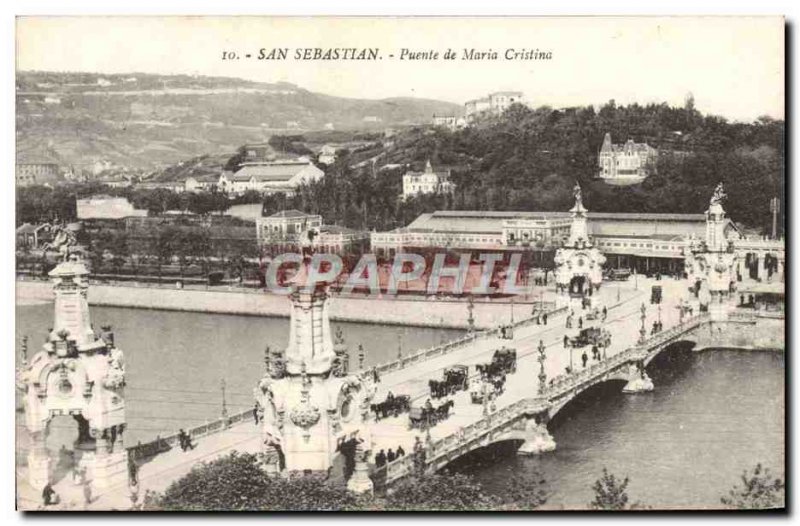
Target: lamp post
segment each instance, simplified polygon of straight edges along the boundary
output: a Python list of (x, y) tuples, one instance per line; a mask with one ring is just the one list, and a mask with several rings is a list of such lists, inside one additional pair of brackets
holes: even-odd
[(643, 343), (646, 338), (646, 330), (645, 326), (646, 314), (646, 308), (644, 303), (642, 303), (640, 308), (641, 312), (641, 323), (639, 343)]
[(573, 364), (573, 347), (571, 343), (572, 342), (568, 342), (569, 350), (570, 363), (569, 368), (570, 366), (570, 372), (574, 371)]
[(661, 325), (661, 306), (660, 301), (657, 306), (658, 323), (659, 329), (660, 331)]
[(473, 312), (474, 310), (474, 301), (472, 296), (470, 294), (467, 308), (469, 315), (467, 320), (468, 324), (468, 330), (471, 335), (475, 331), (475, 321)]
[(226, 383), (223, 377), (220, 382), (222, 397), (222, 408), (221, 412), (222, 418), (227, 418), (228, 414), (226, 398)]
[(539, 354), (538, 359), (540, 366), (540, 371), (538, 376), (539, 382), (539, 387), (538, 391), (540, 395), (543, 393), (545, 388), (547, 377), (544, 368), (544, 364), (546, 357), (546, 353), (545, 355), (546, 347), (541, 339), (538, 346), (538, 352)]
[(397, 357), (398, 359), (402, 359), (403, 355), (402, 346), (402, 342), (400, 334), (398, 332), (397, 340), (398, 338), (398, 350)]

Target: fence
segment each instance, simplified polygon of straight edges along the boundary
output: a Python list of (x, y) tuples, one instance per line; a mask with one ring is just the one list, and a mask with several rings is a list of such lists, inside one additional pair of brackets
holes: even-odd
[[(233, 425), (242, 422), (252, 420), (253, 416), (253, 409), (247, 409), (229, 416), (219, 418), (219, 419), (185, 430), (186, 433), (192, 438), (198, 439), (223, 431)], [(145, 459), (152, 457), (169, 450), (179, 443), (179, 433), (177, 432), (165, 437), (158, 436), (153, 440), (144, 444), (140, 443), (127, 449), (129, 456), (135, 460)]]
[[(500, 335), (501, 327), (491, 329), (470, 333), (463, 337), (443, 344), (419, 351), (417, 353), (388, 362), (375, 367), (375, 370), (381, 375), (391, 372), (400, 370), (425, 360), (450, 353), (482, 339), (488, 339)], [(515, 329), (534, 324), (535, 317), (531, 317), (515, 322), (511, 326)], [(567, 307), (562, 307), (548, 312), (547, 316), (553, 316), (567, 311)]]

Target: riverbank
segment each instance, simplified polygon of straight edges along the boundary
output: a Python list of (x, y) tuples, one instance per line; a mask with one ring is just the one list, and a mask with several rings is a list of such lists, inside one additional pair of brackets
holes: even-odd
[[(252, 289), (218, 288), (206, 290), (190, 288), (178, 289), (140, 285), (92, 284), (88, 292), (89, 305), (164, 310), (288, 318), (290, 313), (290, 303), (286, 297)], [(434, 328), (467, 329), (469, 315), (468, 304), (465, 300), (425, 298), (334, 296), (330, 304), (330, 318), (335, 321), (384, 324)], [(510, 322), (513, 310), (517, 319), (529, 316), (534, 304), (528, 303), (489, 302), (476, 299), (474, 303), (473, 316), (476, 329), (486, 329)], [(16, 299), (18, 305), (53, 301), (52, 283), (44, 281), (16, 280)]]

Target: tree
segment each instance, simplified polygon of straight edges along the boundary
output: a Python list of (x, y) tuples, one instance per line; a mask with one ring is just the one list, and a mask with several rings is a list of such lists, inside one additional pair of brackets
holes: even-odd
[(440, 474), (415, 474), (394, 485), (386, 498), (385, 505), (388, 510), (412, 511), (529, 510), (536, 509), (545, 503), (547, 499), (544, 480), (538, 472), (528, 476), (513, 476), (497, 494), (488, 492), (474, 477), (465, 474), (444, 472)]
[(606, 468), (603, 468), (602, 477), (594, 483), (593, 488), (595, 495), (594, 499), (590, 504), (591, 508), (597, 510), (613, 511), (635, 509), (641, 506), (637, 503), (633, 504), (629, 504), (629, 498), (627, 492), (627, 488), (629, 481), (628, 476), (623, 479), (618, 479), (614, 474), (609, 474)]
[(721, 497), (722, 504), (731, 508), (743, 510), (781, 508), (785, 507), (785, 483), (781, 478), (775, 477), (770, 473), (769, 469), (763, 467), (759, 462), (752, 471), (745, 470), (741, 477), (741, 485), (735, 485), (729, 492), (728, 496)]
[(191, 472), (169, 486), (163, 494), (149, 496), (147, 506), (150, 510), (181, 511), (336, 511), (361, 508), (369, 505), (369, 501), (342, 488), (330, 485), (317, 476), (292, 476), (286, 477), (270, 476), (264, 471), (259, 455), (235, 452), (211, 462), (205, 462), (193, 468)]
[(418, 475), (409, 477), (396, 484), (386, 498), (387, 509), (405, 511), (451, 511), (492, 510), (502, 506), (502, 501), (496, 496), (486, 493), (482, 486), (471, 477), (463, 474), (435, 474), (431, 475)]

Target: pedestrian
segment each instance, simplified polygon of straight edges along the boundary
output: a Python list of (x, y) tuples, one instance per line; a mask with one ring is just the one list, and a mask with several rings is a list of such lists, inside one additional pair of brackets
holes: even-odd
[(563, 340), (563, 344), (564, 348), (568, 348), (569, 340), (568, 336), (566, 335), (564, 335)]
[(546, 325), (547, 325), (547, 314), (546, 312), (542, 314), (543, 324)]
[(375, 463), (378, 468), (379, 468), (386, 464), (387, 457), (383, 449), (381, 449), (375, 458)]
[(83, 485), (84, 504), (87, 509), (90, 503), (91, 505), (92, 499), (92, 493), (91, 486), (90, 482), (86, 481)]
[(258, 425), (259, 421), (259, 413), (260, 405), (258, 401), (256, 401), (253, 410), (253, 416), (255, 424), (256, 425)]
[(604, 322), (607, 317), (607, 308), (605, 305), (602, 310), (602, 311), (603, 318)]
[(388, 463), (389, 463), (393, 462), (396, 458), (396, 455), (394, 451), (390, 448), (387, 453), (387, 457)]
[(584, 369), (585, 368), (588, 360), (588, 357), (585, 350), (584, 350), (581, 357), (583, 365)]
[(599, 351), (597, 345), (593, 345), (592, 348), (592, 357), (597, 360), (599, 360)]
[(42, 493), (42, 497), (44, 506), (48, 506), (51, 505), (56, 504), (58, 500), (56, 492), (53, 490), (52, 485), (48, 482), (43, 489)]
[(578, 318), (578, 328), (581, 329), (583, 328), (583, 321), (582, 316)]
[(397, 458), (399, 458), (405, 455), (405, 452), (402, 446), (398, 446), (396, 454), (397, 456)]

